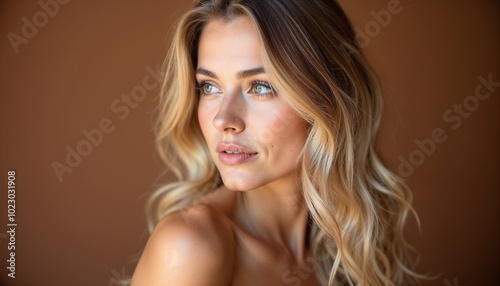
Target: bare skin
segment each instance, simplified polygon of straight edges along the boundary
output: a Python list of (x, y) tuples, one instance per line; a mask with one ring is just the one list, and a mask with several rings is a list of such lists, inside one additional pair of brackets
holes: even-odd
[(213, 159), (225, 184), (189, 208), (169, 214), (159, 222), (150, 238), (134, 274), (131, 286), (180, 285), (206, 286), (217, 285), (319, 285), (312, 267), (310, 251), (306, 245), (307, 223), (307, 210), (303, 204), (298, 182), (299, 172), (296, 162), (307, 135), (307, 126), (272, 88), (262, 62), (260, 43), (256, 32), (250, 21), (242, 16), (227, 22), (213, 20), (205, 28), (200, 39), (196, 80), (200, 89), (200, 102), (198, 108), (199, 123)]

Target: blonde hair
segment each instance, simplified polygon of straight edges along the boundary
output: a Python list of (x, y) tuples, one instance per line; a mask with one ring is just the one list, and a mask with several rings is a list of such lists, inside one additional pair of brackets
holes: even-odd
[(150, 227), (167, 214), (191, 205), (202, 196), (208, 194), (222, 184), (219, 173), (211, 158), (198, 124), (196, 108), (198, 104), (195, 86), (195, 70), (197, 62), (197, 47), (201, 32), (208, 22), (218, 19), (229, 21), (240, 16), (248, 16), (257, 30), (261, 41), (264, 65), (273, 86), (298, 114), (311, 125), (300, 162), (303, 197), (311, 220), (310, 245), (313, 252), (317, 275), (325, 285), (401, 285), (409, 278), (420, 277), (413, 270), (413, 260), (409, 253), (411, 247), (404, 238), (404, 230), (408, 216), (413, 213), (411, 193), (401, 180), (384, 166), (375, 151), (375, 140), (382, 112), (382, 96), (378, 80), (362, 55), (349, 21), (336, 1), (320, 0), (203, 0), (180, 19), (165, 65), (165, 78), (161, 92), (157, 130), (157, 147), (160, 156), (177, 178), (176, 182), (166, 184), (153, 193), (147, 207), (151, 212)]

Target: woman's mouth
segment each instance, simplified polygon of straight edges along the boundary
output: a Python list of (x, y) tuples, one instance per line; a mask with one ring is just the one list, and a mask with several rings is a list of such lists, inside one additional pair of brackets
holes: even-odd
[(223, 164), (230, 165), (236, 165), (245, 163), (254, 158), (258, 153), (247, 149), (238, 145), (231, 143), (219, 143), (217, 146), (217, 151), (219, 154), (219, 159)]

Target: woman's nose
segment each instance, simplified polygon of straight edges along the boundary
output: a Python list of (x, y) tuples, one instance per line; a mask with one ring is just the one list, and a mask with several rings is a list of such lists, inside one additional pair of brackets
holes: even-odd
[(245, 123), (243, 118), (246, 108), (244, 99), (240, 97), (242, 95), (234, 93), (236, 94), (230, 94), (224, 95), (220, 102), (218, 111), (213, 120), (213, 124), (215, 128), (221, 132), (228, 133), (238, 133), (242, 132), (245, 128)]

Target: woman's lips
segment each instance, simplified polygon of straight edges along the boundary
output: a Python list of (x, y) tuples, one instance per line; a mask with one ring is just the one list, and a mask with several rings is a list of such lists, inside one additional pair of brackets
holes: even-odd
[(248, 161), (257, 155), (257, 153), (249, 154), (242, 153), (232, 154), (227, 153), (223, 152), (219, 152), (219, 159), (223, 164), (230, 165), (235, 165), (242, 164)]
[(254, 158), (258, 153), (250, 150), (239, 145), (232, 143), (219, 143), (217, 146), (217, 151), (219, 154), (219, 159), (223, 164), (230, 165), (236, 165), (245, 163)]

